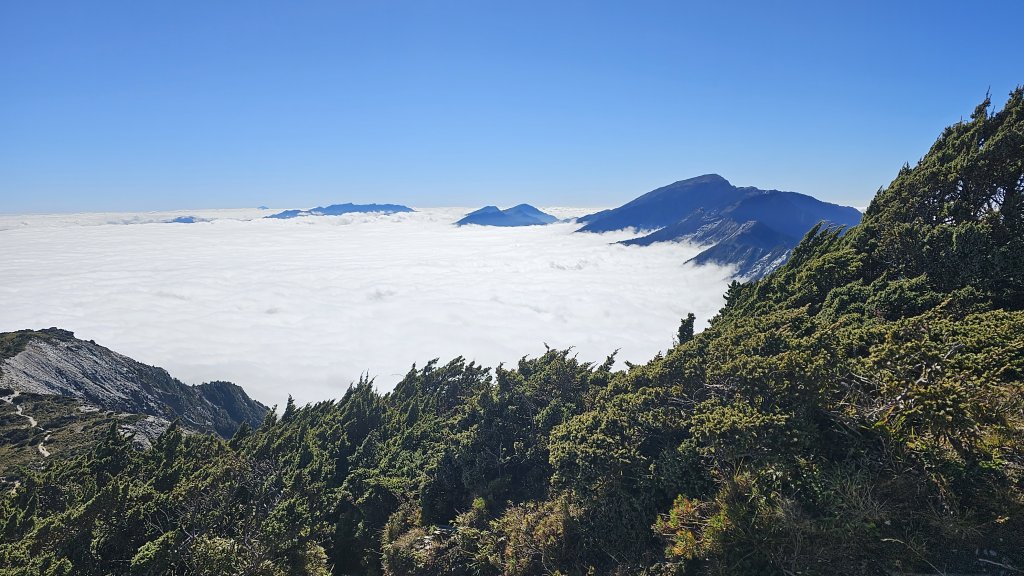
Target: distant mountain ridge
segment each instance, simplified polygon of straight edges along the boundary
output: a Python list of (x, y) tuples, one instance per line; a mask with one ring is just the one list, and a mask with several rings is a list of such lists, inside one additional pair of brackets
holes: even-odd
[(192, 216), (182, 216), (171, 219), (166, 223), (190, 224), (204, 222), (209, 222), (209, 219)]
[(631, 228), (654, 231), (644, 236), (622, 242), (627, 245), (649, 245), (657, 242), (685, 241), (709, 247), (689, 261), (700, 264), (735, 265), (737, 276), (746, 279), (760, 278), (785, 262), (791, 250), (807, 232), (823, 221), (828, 226), (854, 226), (860, 222), (861, 214), (857, 209), (824, 202), (804, 194), (747, 187), (736, 187), (717, 174), (708, 174), (674, 183), (647, 193), (617, 208), (588, 215), (577, 220), (583, 223), (580, 232), (602, 232)]
[(415, 211), (405, 205), (389, 204), (362, 204), (344, 203), (317, 207), (306, 210), (287, 210), (267, 216), (265, 218), (287, 219), (305, 216), (334, 216), (352, 213), (383, 213), (387, 214), (409, 212)]
[(469, 224), (506, 227), (540, 225), (549, 224), (557, 221), (557, 218), (538, 209), (528, 204), (521, 204), (503, 210), (493, 206), (486, 206), (468, 214), (455, 223), (460, 226)]

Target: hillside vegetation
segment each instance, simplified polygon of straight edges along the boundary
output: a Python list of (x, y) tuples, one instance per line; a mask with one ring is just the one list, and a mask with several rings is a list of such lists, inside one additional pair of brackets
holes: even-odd
[(905, 167), (873, 201), (860, 225), (848, 231), (814, 229), (782, 268), (759, 282), (731, 286), (725, 307), (704, 332), (680, 329), (681, 342), (668, 353), (623, 371), (580, 362), (568, 351), (555, 351), (491, 371), (460, 359), (411, 370), (390, 394), (380, 395), (365, 380), (352, 385), (339, 400), (285, 409), (254, 430), (243, 426), (231, 441), (169, 429), (148, 451), (133, 451), (114, 427), (86, 456), (28, 475), (0, 507), (0, 574), (389, 574), (1012, 574), (1024, 569), (1024, 170), (1024, 93), (1018, 88), (1001, 111), (989, 113), (986, 100), (968, 120), (946, 129), (917, 167)]

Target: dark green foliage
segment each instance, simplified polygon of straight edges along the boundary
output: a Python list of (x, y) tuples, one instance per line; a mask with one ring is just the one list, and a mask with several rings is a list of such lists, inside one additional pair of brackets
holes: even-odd
[(677, 334), (677, 344), (684, 344), (692, 340), (694, 333), (695, 314), (689, 313), (686, 318), (682, 319)]
[(805, 237), (785, 266), (759, 283), (730, 285), (725, 307), (706, 331), (693, 335), (693, 315), (681, 322), (677, 345), (665, 355), (623, 372), (579, 362), (566, 350), (491, 371), (460, 359), (414, 369), (388, 394), (379, 395), (365, 379), (351, 386), (341, 399), (299, 407), (290, 400), (280, 418), (269, 414), (259, 429), (241, 428), (229, 442), (169, 429), (149, 451), (134, 451), (113, 425), (88, 454), (24, 476), (19, 487), (0, 503), (0, 574), (681, 574), (793, 574), (1014, 573), (1024, 566), (1024, 316), (1021, 195), (1024, 176), (1024, 98), (1018, 89), (1001, 112), (989, 116), (985, 103), (968, 122), (949, 128), (916, 168), (906, 168), (873, 202), (862, 225), (848, 231), (815, 229)]

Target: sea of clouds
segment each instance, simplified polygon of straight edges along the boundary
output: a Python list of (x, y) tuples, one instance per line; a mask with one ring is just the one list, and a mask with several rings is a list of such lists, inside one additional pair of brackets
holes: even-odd
[[(0, 331), (57, 326), (146, 363), (160, 366), (187, 383), (226, 379), (242, 385), (253, 397), (269, 404), (282, 404), (289, 393), (301, 403), (336, 397), (364, 373), (374, 378), (378, 389), (389, 390), (414, 364), (463, 356), (489, 367), (544, 353), (544, 347), (573, 348), (581, 360), (600, 362), (617, 349), (619, 361), (644, 362), (670, 346), (681, 317), (693, 311), (700, 326), (722, 306), (730, 269), (682, 264), (700, 250), (691, 245), (671, 243), (642, 247), (615, 245), (632, 233), (574, 234), (577, 225), (566, 223), (523, 228), (459, 227), (451, 225), (469, 209), (440, 208), (395, 215), (365, 214), (285, 220), (262, 219), (268, 212), (255, 210), (0, 217)], [(558, 217), (576, 217), (590, 210), (547, 208)], [(194, 224), (165, 223), (179, 215), (212, 219)]]

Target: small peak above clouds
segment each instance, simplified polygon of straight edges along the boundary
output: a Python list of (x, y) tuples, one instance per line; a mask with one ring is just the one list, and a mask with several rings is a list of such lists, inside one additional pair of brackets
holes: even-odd
[(201, 222), (206, 222), (211, 221), (206, 218), (202, 218), (194, 216), (180, 216), (167, 221), (170, 223), (176, 223), (189, 224)]
[(486, 226), (501, 226), (506, 227), (543, 225), (557, 222), (558, 218), (542, 211), (526, 203), (502, 210), (492, 205), (486, 206), (470, 213), (455, 223), (460, 226), (472, 224)]

